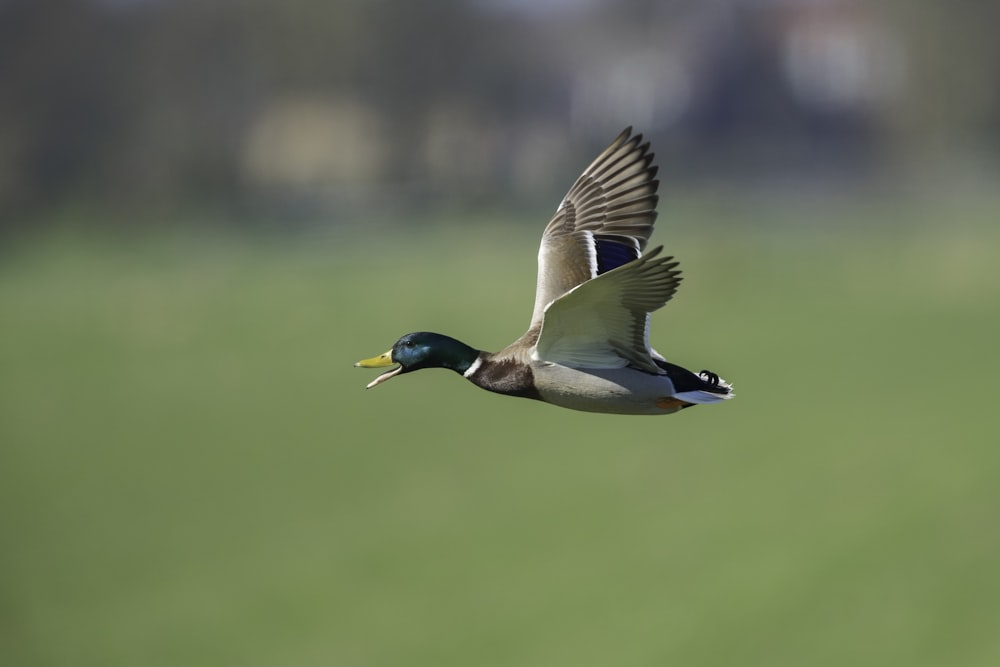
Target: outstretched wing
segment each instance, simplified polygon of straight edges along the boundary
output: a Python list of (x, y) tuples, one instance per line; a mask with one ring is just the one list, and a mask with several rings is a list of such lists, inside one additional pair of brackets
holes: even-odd
[(620, 368), (628, 365), (653, 374), (664, 374), (665, 370), (654, 362), (649, 342), (649, 314), (666, 304), (676, 291), (681, 279), (678, 264), (672, 257), (658, 257), (662, 250), (662, 245), (641, 258), (619, 267), (581, 284), (551, 303), (546, 309), (533, 358), (578, 368)]
[(658, 182), (655, 178), (658, 169), (652, 163), (654, 156), (640, 134), (632, 135), (631, 128), (626, 128), (587, 168), (570, 189), (543, 233), (538, 256), (538, 275), (531, 329), (541, 324), (546, 308), (554, 301), (579, 285), (637, 259), (647, 243), (655, 222)]

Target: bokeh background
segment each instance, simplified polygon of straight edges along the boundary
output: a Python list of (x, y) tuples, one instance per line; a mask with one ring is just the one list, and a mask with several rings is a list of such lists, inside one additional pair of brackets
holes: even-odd
[[(982, 665), (1000, 664), (1000, 458), (992, 395), (1000, 372), (1000, 48), (997, 3), (833, 0), (338, 0), (0, 0), (0, 663), (7, 665)], [(679, 257), (687, 279), (676, 298), (654, 317), (653, 343), (677, 364), (715, 370), (736, 385), (737, 399), (661, 419), (592, 415), (486, 394), (446, 371), (428, 371), (364, 392), (374, 373), (350, 367), (411, 330), (437, 330), (494, 351), (521, 334), (530, 316), (537, 240), (558, 200), (589, 160), (628, 124), (654, 141), (662, 183), (657, 242)]]

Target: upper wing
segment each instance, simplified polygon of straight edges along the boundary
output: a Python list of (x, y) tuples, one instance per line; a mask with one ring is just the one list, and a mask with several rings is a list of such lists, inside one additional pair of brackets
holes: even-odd
[(662, 245), (641, 258), (581, 284), (550, 304), (546, 310), (533, 358), (579, 368), (616, 368), (628, 365), (654, 374), (663, 374), (664, 370), (654, 363), (648, 339), (650, 313), (663, 306), (674, 294), (681, 280), (678, 263), (671, 257), (656, 258), (662, 250)]
[(631, 128), (626, 128), (587, 168), (570, 189), (544, 231), (539, 249), (536, 294), (531, 327), (540, 326), (547, 306), (578, 285), (638, 258), (647, 243), (655, 222), (658, 182), (655, 178), (658, 169), (652, 163), (654, 155), (649, 149), (649, 142), (642, 143), (642, 134), (631, 135)]

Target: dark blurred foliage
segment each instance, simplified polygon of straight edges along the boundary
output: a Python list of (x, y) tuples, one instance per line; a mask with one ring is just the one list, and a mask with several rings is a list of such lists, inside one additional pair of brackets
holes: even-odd
[(263, 216), (347, 216), (376, 207), (413, 209), (441, 195), (459, 204), (490, 202), (505, 194), (534, 203), (561, 191), (582, 160), (629, 123), (652, 135), (669, 158), (671, 178), (758, 182), (763, 177), (813, 177), (831, 186), (880, 174), (894, 174), (955, 154), (992, 158), (1000, 130), (1000, 48), (991, 33), (1000, 16), (997, 3), (712, 0), (618, 0), (507, 2), (484, 0), (338, 0), (0, 0), (0, 218), (9, 226), (77, 207), (128, 220), (168, 218), (180, 210), (207, 208), (235, 219)]

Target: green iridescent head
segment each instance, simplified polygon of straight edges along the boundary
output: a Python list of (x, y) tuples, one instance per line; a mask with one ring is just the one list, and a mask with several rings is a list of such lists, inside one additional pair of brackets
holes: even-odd
[(397, 375), (426, 368), (447, 368), (463, 374), (478, 357), (479, 351), (453, 338), (440, 334), (429, 332), (413, 332), (405, 335), (398, 340), (389, 351), (377, 356), (354, 363), (356, 367), (372, 368), (383, 367), (398, 364), (397, 368), (382, 374), (367, 386), (371, 388)]

